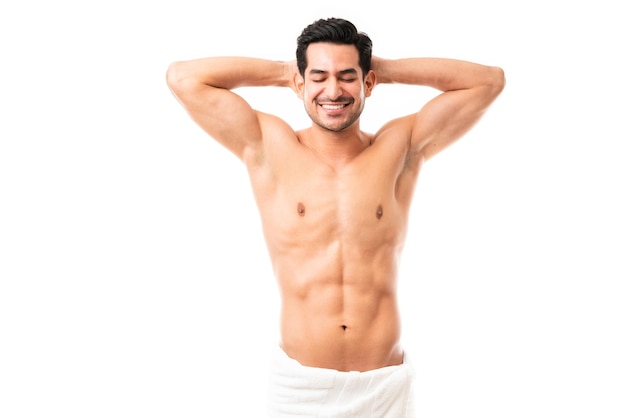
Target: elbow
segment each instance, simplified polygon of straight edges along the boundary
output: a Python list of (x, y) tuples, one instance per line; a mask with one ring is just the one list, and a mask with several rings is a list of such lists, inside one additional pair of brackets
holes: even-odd
[(487, 103), (491, 103), (498, 97), (505, 87), (506, 81), (503, 69), (499, 67), (491, 66), (486, 66), (484, 70), (480, 84), (480, 88), (484, 95), (483, 96)]
[(166, 73), (166, 82), (171, 91), (175, 93), (179, 92), (181, 89), (181, 87), (184, 83), (185, 78), (181, 69), (181, 62), (173, 62), (168, 66)]
[(504, 88), (506, 84), (506, 79), (505, 74), (503, 69), (499, 67), (490, 67), (490, 84), (496, 96), (500, 94)]
[(195, 93), (201, 84), (190, 70), (189, 66), (184, 62), (174, 62), (170, 64), (166, 72), (166, 83), (173, 94), (180, 99), (190, 93)]
[(197, 93), (199, 89), (202, 85), (190, 70), (188, 65), (184, 62), (172, 62), (169, 66), (166, 72), (166, 83), (173, 95), (182, 103), (186, 102)]

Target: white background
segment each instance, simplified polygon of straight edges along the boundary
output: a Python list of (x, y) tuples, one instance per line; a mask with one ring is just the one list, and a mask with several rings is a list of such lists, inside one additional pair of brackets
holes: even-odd
[[(400, 283), (405, 345), (415, 365), (419, 417), (626, 417), (625, 209), (624, 108), (623, 20), (615, 2), (396, 1), (368, 2), (116, 1), (102, 2), (5, 2), (0, 8), (0, 417), (244, 417), (263, 416), (269, 351), (276, 340), (278, 298), (243, 165), (195, 126), (167, 90), (164, 73), (171, 61), (214, 55), (250, 55), (280, 60), (294, 59), (295, 39), (303, 27), (319, 17), (347, 17), (374, 39), (374, 53), (383, 57), (446, 56), (502, 66), (507, 74), (507, 88), (482, 120), (465, 138), (425, 166), (416, 193)], [(361, 127), (372, 132), (390, 118), (416, 110), (436, 92), (422, 88), (379, 86), (367, 103)], [(309, 124), (301, 103), (290, 90), (266, 88), (240, 91), (257, 108), (280, 115), (299, 129)]]

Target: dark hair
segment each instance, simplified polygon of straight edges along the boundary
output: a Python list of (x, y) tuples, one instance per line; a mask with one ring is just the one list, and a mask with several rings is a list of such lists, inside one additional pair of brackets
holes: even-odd
[(306, 50), (311, 43), (326, 42), (347, 45), (353, 45), (357, 48), (359, 55), (359, 65), (362, 70), (364, 76), (368, 73), (371, 67), (372, 45), (372, 41), (366, 33), (358, 31), (354, 24), (344, 19), (336, 18), (330, 18), (326, 19), (319, 19), (305, 28), (297, 39), (296, 59), (299, 72), (302, 76), (307, 66)]

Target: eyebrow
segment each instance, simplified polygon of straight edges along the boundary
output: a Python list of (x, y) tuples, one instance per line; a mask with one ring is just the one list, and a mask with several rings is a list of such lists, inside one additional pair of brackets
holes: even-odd
[[(350, 74), (350, 75), (354, 74), (354, 75), (358, 74), (357, 70), (354, 68), (350, 68), (343, 70), (339, 71), (339, 75), (345, 75)], [(310, 75), (327, 74), (330, 72), (324, 70), (318, 69), (311, 69), (309, 72)]]

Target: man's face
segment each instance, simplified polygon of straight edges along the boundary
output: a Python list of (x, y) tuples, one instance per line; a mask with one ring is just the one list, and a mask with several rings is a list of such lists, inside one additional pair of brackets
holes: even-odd
[(359, 118), (364, 108), (365, 98), (369, 96), (374, 84), (374, 78), (373, 73), (368, 74), (364, 81), (359, 62), (358, 50), (352, 45), (339, 45), (328, 43), (313, 43), (307, 49), (307, 67), (305, 71), (304, 80), (298, 76), (297, 84), (300, 97), (303, 99), (306, 111), (314, 123), (326, 129), (337, 132), (342, 130), (351, 125)]

